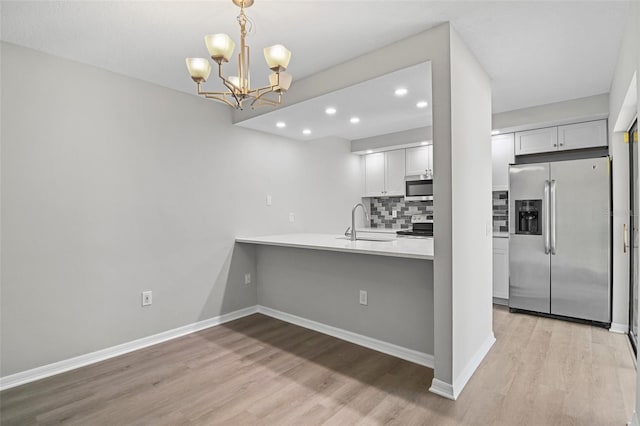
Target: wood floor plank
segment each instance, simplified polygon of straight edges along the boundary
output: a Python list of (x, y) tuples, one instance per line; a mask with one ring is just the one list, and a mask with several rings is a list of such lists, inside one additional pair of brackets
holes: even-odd
[(635, 367), (625, 336), (585, 325), (514, 313), (503, 307), (494, 307), (494, 330), (497, 341), (456, 402), (450, 401), (428, 392), (433, 376), (433, 370), (312, 331), (257, 314), (63, 374), (0, 392), (0, 422), (3, 426), (24, 425), (297, 425), (515, 425), (620, 425), (629, 420), (635, 405)]

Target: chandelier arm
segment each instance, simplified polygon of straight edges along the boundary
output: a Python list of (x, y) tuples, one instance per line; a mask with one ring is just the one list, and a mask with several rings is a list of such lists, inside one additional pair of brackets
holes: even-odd
[[(232, 91), (228, 92), (217, 92), (205, 91), (201, 90), (201, 84), (197, 83), (197, 94), (203, 96), (208, 99), (213, 99), (221, 101), (234, 108), (241, 108), (241, 103), (238, 98), (234, 95)], [(236, 102), (235, 105), (226, 99), (227, 96), (233, 96)]]
[[(276, 91), (272, 88), (276, 86), (267, 86), (263, 89), (271, 89), (262, 93), (257, 93), (257, 94), (251, 104), (251, 107), (254, 108), (254, 106), (262, 106), (263, 104), (267, 104), (272, 106), (276, 106), (281, 104), (282, 94), (278, 92), (278, 100), (270, 99), (264, 96), (270, 93), (274, 93)], [(259, 92), (260, 88), (255, 91)]]
[(211, 94), (205, 95), (205, 98), (209, 99), (213, 99), (224, 103), (233, 108), (237, 108), (238, 107), (226, 99), (226, 97), (227, 93), (223, 93), (221, 94)]
[(223, 83), (229, 90), (229, 94), (231, 94), (234, 98), (236, 102), (236, 108), (242, 109), (242, 102), (238, 97), (235, 92), (236, 92), (235, 86), (226, 78), (222, 75), (222, 64), (218, 62), (218, 70), (219, 68), (218, 74), (219, 78), (223, 81)]

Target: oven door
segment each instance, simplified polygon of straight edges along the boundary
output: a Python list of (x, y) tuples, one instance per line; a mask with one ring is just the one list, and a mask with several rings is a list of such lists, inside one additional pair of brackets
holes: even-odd
[(407, 177), (405, 181), (405, 201), (424, 201), (433, 200), (433, 180), (423, 175), (419, 176)]

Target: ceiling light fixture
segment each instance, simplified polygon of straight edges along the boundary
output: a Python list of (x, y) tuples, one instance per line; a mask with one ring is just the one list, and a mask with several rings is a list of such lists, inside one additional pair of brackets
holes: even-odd
[(355, 124), (359, 123), (360, 121), (361, 120), (357, 117), (354, 117), (350, 118), (350, 123)]
[(305, 135), (309, 135), (311, 134), (311, 130), (309, 129), (305, 129), (301, 132)]
[(276, 127), (280, 128), (284, 128), (286, 127), (286, 123), (281, 121), (276, 123)]
[[(292, 81), (292, 76), (285, 72), (290, 60), (291, 52), (283, 46), (278, 44), (264, 49), (264, 55), (268, 66), (272, 72), (269, 76), (269, 85), (254, 89), (250, 87), (250, 48), (245, 42), (247, 31), (251, 32), (253, 28), (253, 23), (245, 14), (245, 9), (253, 5), (254, 0), (232, 0), (234, 4), (240, 8), (240, 13), (237, 18), (240, 28), (240, 51), (238, 55), (238, 75), (226, 78), (222, 74), (222, 62), (228, 62), (232, 55), (235, 47), (234, 41), (227, 34), (215, 34), (205, 36), (205, 43), (212, 60), (218, 64), (218, 75), (224, 85), (229, 90), (221, 92), (202, 91), (201, 84), (206, 82), (211, 72), (211, 66), (208, 60), (201, 58), (186, 58), (187, 67), (191, 77), (197, 83), (197, 93), (209, 99), (220, 101), (231, 107), (242, 110), (244, 106), (245, 101), (250, 102), (251, 109), (264, 105), (276, 106), (282, 102), (282, 94), (288, 90)], [(266, 96), (271, 93), (277, 94), (277, 100)]]
[(491, 135), (496, 135), (500, 133), (500, 130), (492, 130)]
[(332, 115), (336, 114), (337, 111), (336, 108), (332, 107), (328, 107), (327, 109), (326, 107), (325, 113), (328, 115)]
[(395, 95), (399, 97), (405, 96), (408, 92), (409, 91), (405, 88), (399, 88), (394, 91)]
[(420, 101), (416, 103), (416, 107), (419, 108), (426, 108), (428, 106), (428, 102), (426, 101)]

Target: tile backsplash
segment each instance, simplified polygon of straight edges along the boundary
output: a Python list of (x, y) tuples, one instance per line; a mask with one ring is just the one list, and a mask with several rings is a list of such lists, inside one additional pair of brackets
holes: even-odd
[[(427, 214), (429, 219), (433, 219), (433, 201), (415, 202), (405, 202), (404, 197), (375, 197), (369, 198), (370, 226), (373, 228), (380, 228), (403, 229), (409, 228), (411, 224), (411, 216), (415, 214)], [(396, 212), (396, 218), (393, 217), (393, 212)]]
[(508, 199), (508, 191), (493, 191), (492, 201), (493, 205), (493, 232), (509, 232), (508, 217), (508, 208), (509, 204)]

